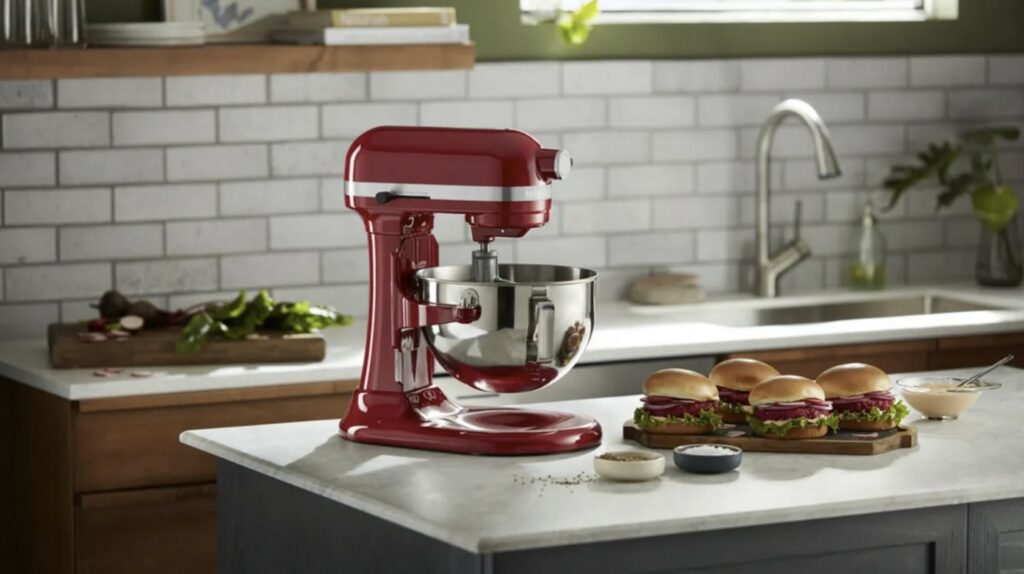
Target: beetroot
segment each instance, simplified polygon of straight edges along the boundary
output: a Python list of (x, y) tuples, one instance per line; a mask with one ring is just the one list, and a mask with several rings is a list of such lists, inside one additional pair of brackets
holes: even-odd
[(749, 405), (749, 392), (739, 391), (734, 390), (721, 387), (718, 387), (719, 396), (721, 401), (724, 402), (741, 405)]
[(681, 417), (688, 414), (694, 416), (699, 416), (702, 411), (717, 411), (717, 406), (716, 401), (696, 401), (685, 399), (676, 399), (667, 397), (655, 396), (649, 396), (642, 399), (644, 403), (643, 409), (651, 415), (662, 417), (670, 416)]

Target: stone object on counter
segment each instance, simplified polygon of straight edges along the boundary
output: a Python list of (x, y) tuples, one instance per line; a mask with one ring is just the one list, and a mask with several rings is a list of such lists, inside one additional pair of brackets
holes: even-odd
[(652, 275), (635, 280), (631, 285), (628, 294), (629, 300), (636, 304), (655, 305), (672, 305), (698, 303), (704, 300), (707, 293), (700, 284), (698, 276), (690, 274), (662, 273)]

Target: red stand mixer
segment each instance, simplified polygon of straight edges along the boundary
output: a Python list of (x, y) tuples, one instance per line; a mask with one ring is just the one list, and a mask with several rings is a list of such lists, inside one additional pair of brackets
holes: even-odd
[[(378, 127), (363, 134), (351, 144), (346, 160), (346, 205), (361, 214), (368, 236), (371, 269), (369, 321), (361, 382), (340, 425), (342, 437), (359, 442), (475, 454), (541, 454), (589, 448), (600, 444), (601, 428), (594, 419), (582, 415), (520, 408), (464, 407), (448, 399), (432, 382), (435, 359), (455, 378), (475, 388), (495, 392), (524, 392), (551, 384), (571, 369), (585, 349), (593, 329), (595, 271), (580, 268), (545, 265), (500, 265), (490, 243), (497, 237), (519, 237), (548, 221), (551, 204), (550, 181), (566, 177), (572, 161), (564, 151), (546, 149), (526, 133), (510, 130), (398, 127)], [(435, 214), (463, 214), (478, 245), (470, 265), (438, 267), (438, 244), (432, 233)]]

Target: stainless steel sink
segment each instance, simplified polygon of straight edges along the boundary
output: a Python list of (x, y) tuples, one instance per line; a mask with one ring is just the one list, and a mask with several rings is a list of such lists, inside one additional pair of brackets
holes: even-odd
[(733, 327), (740, 327), (816, 323), (856, 319), (921, 315), (986, 310), (1002, 310), (1007, 308), (980, 304), (944, 296), (931, 294), (898, 296), (888, 298), (799, 305), (775, 305), (760, 307), (750, 303), (731, 306), (716, 305), (712, 308), (693, 308), (673, 313), (673, 318)]

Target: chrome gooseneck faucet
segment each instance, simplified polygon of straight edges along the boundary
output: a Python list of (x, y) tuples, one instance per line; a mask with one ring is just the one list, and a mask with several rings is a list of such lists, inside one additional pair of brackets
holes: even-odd
[(802, 206), (800, 202), (796, 202), (795, 237), (771, 256), (769, 247), (770, 239), (770, 156), (775, 134), (782, 121), (789, 116), (795, 116), (803, 122), (811, 133), (816, 154), (818, 177), (822, 179), (837, 177), (841, 172), (832, 144), (831, 136), (823, 120), (814, 108), (803, 100), (790, 99), (777, 103), (761, 128), (757, 144), (756, 184), (757, 262), (758, 272), (756, 294), (762, 297), (777, 297), (779, 277), (811, 254), (811, 249), (800, 237)]

